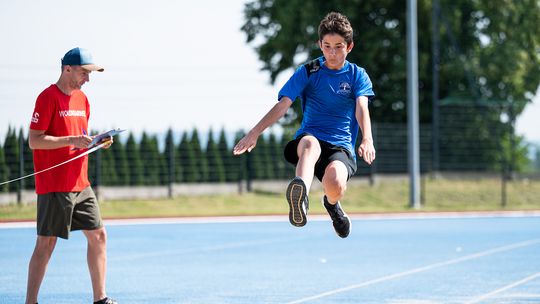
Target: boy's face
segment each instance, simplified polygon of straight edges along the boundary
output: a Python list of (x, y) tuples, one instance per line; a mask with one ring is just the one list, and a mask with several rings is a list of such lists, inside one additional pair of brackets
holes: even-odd
[(353, 49), (354, 43), (347, 45), (343, 37), (337, 34), (327, 34), (319, 41), (319, 45), (321, 50), (323, 54), (326, 59), (326, 66), (331, 69), (338, 70), (342, 68), (344, 64), (347, 54)]

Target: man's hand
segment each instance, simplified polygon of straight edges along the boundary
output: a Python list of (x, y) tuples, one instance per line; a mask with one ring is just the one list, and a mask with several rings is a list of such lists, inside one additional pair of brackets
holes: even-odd
[(250, 131), (247, 135), (242, 138), (236, 145), (233, 150), (233, 155), (238, 155), (242, 154), (247, 151), (247, 152), (251, 152), (251, 150), (255, 148), (259, 134), (253, 133), (255, 132)]
[(75, 148), (80, 149), (85, 149), (92, 141), (92, 137), (85, 135), (79, 135), (77, 136), (71, 136), (69, 139), (70, 144), (74, 146)]
[(101, 144), (105, 143), (105, 145), (101, 148), (105, 149), (108, 149), (113, 143), (114, 141), (112, 136), (110, 137), (109, 137), (101, 141), (99, 144)]
[(375, 160), (375, 153), (376, 155), (375, 149), (373, 145), (373, 139), (369, 139), (365, 138), (367, 139), (362, 139), (362, 141), (358, 149), (359, 156), (363, 158), (365, 162), (369, 165)]

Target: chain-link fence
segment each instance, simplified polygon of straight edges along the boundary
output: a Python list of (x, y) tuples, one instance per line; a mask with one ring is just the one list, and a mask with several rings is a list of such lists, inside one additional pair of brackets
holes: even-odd
[[(209, 130), (203, 143), (199, 131), (195, 129), (190, 131), (168, 131), (165, 137), (143, 133), (138, 139), (132, 134), (123, 138), (117, 138), (110, 149), (97, 151), (89, 156), (89, 175), (92, 185), (99, 191), (99, 187), (123, 187), (134, 194), (138, 188), (165, 187), (161, 195), (171, 197), (178, 193), (174, 188), (194, 189), (202, 184), (210, 185), (208, 192), (219, 189), (218, 185), (229, 184), (236, 191), (252, 191), (252, 182), (276, 180), (286, 181), (294, 176), (294, 167), (284, 160), (283, 149), (290, 138), (267, 133), (259, 139), (257, 146), (252, 152), (239, 156), (232, 156), (232, 146), (244, 134), (237, 132), (233, 138), (224, 130), (217, 134)], [(440, 107), (439, 128), (434, 131), (431, 124), (422, 124), (420, 130), (421, 172), (425, 178), (445, 177), (468, 179), (488, 178), (499, 180), (502, 206), (506, 203), (507, 181), (525, 177), (535, 180), (539, 175), (540, 169), (539, 150), (531, 151), (522, 138), (514, 136), (513, 119), (501, 119), (501, 111), (492, 111), (485, 105), (466, 105), (447, 104)], [(380, 179), (387, 175), (407, 175), (407, 124), (389, 123), (373, 123), (373, 130), (377, 158), (372, 166), (368, 166), (358, 158), (358, 170), (355, 178), (367, 178), (373, 183), (376, 177)], [(0, 180), (5, 181), (33, 173), (32, 154), (23, 131), (10, 129), (0, 149)], [(21, 192), (34, 190), (34, 178), (29, 178), (1, 186), (0, 193), (15, 195), (18, 202), (23, 201)]]

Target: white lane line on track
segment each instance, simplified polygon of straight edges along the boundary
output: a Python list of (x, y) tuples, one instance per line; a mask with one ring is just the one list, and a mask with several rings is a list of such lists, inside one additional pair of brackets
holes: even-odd
[[(351, 219), (356, 220), (365, 220), (369, 221), (374, 220), (398, 220), (439, 219), (489, 218), (508, 218), (531, 217), (540, 217), (540, 210), (538, 211), (521, 211), (467, 212), (421, 212), (399, 213), (382, 213), (348, 214)], [(234, 223), (257, 222), (288, 222), (288, 215), (257, 215), (253, 216), (219, 216), (197, 217), (181, 217), (159, 218), (108, 219), (104, 219), (105, 225), (129, 225), (152, 224), (181, 224), (214, 223)], [(0, 229), (27, 228), (36, 228), (36, 221), (5, 222), (0, 222)], [(308, 221), (329, 221), (328, 215), (322, 214), (315, 214), (308, 217)]]
[(470, 304), (479, 303), (493, 296), (510, 289), (526, 283), (540, 277), (540, 272), (539, 272), (525, 278), (509, 284), (493, 291), (477, 297), (466, 302), (463, 303), (465, 304)]
[(459, 263), (479, 258), (497, 253), (508, 251), (533, 245), (540, 243), (540, 239), (532, 239), (530, 240), (495, 248), (458, 258), (453, 259), (416, 268), (406, 271), (392, 274), (349, 286), (328, 291), (323, 293), (289, 302), (286, 304), (291, 304), (302, 303), (326, 297), (351, 290), (389, 281), (407, 276), (441, 267)]
[[(284, 215), (269, 215), (267, 216), (236, 216), (192, 217), (181, 217), (159, 218), (143, 218), (121, 219), (104, 219), (105, 226), (141, 225), (153, 225), (176, 224), (198, 224), (221, 223), (239, 223), (262, 222), (288, 222), (288, 216)], [(0, 222), (0, 229), (31, 228), (36, 228), (36, 221), (22, 221), (20, 222)], [(312, 218), (313, 221), (319, 221), (328, 220), (329, 222), (328, 216), (322, 216), (314, 215)]]

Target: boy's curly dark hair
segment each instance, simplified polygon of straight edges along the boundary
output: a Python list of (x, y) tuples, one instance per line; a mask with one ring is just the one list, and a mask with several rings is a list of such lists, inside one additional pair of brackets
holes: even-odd
[(318, 30), (319, 40), (322, 41), (323, 37), (328, 34), (337, 34), (343, 37), (345, 41), (349, 46), (353, 41), (353, 29), (347, 17), (337, 12), (329, 12), (320, 23)]

